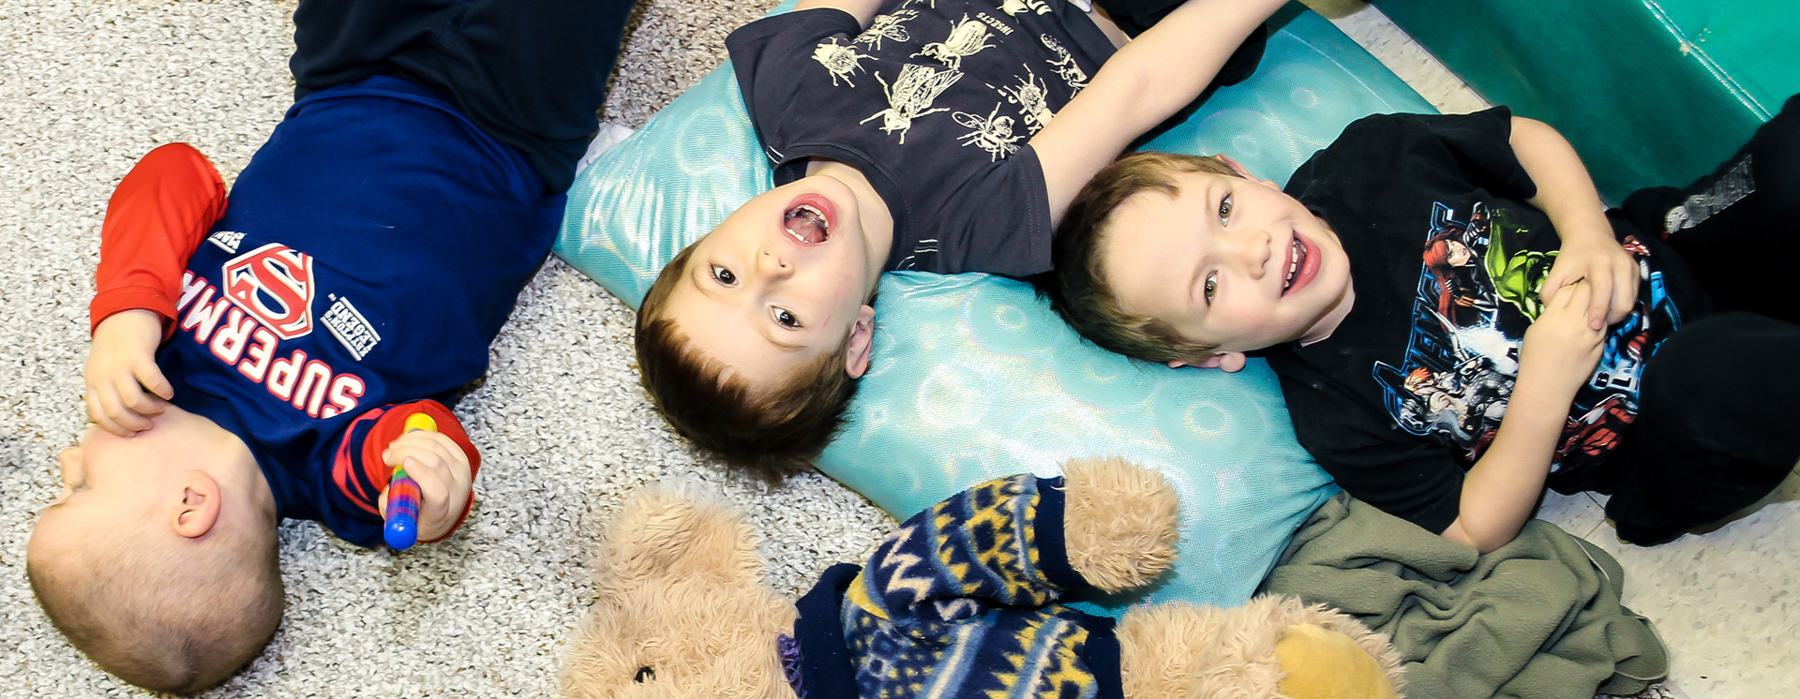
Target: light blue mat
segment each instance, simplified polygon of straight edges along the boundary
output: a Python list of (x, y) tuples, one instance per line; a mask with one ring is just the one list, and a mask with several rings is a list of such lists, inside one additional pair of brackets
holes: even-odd
[[(1260, 360), (1239, 374), (1169, 369), (1124, 359), (1081, 341), (1022, 283), (994, 276), (907, 274), (885, 275), (878, 299), (874, 358), (850, 411), (850, 424), (817, 466), (901, 519), (961, 489), (994, 476), (1025, 471), (1054, 476), (1061, 461), (1082, 455), (1119, 455), (1161, 469), (1183, 496), (1182, 556), (1173, 574), (1150, 593), (1156, 599), (1234, 605), (1247, 599), (1301, 520), (1337, 489), (1297, 444), (1274, 376)], [(728, 64), (714, 71), (581, 174), (574, 186), (557, 253), (635, 308), (665, 261), (772, 182)], [(1150, 148), (1195, 153), (1228, 152), (1261, 176), (1281, 180), (1355, 118), (1375, 112), (1432, 111), (1422, 99), (1321, 17), (1292, 8), (1279, 17), (1262, 65), (1248, 82), (1218, 91), (1190, 120), (1151, 141)], [(1088, 609), (1114, 613), (1135, 596)]]

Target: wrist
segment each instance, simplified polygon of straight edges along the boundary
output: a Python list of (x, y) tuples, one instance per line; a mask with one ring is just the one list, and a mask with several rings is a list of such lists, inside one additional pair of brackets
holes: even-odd
[(146, 347), (153, 351), (163, 338), (163, 317), (156, 312), (145, 309), (125, 309), (111, 314), (100, 320), (91, 331), (93, 339), (105, 341), (124, 342)]
[(1544, 375), (1540, 373), (1529, 373), (1522, 370), (1511, 394), (1502, 424), (1502, 430), (1509, 423), (1528, 424), (1542, 431), (1550, 431), (1560, 434), (1580, 384), (1554, 385), (1558, 382), (1544, 380)]
[(1563, 202), (1547, 206), (1544, 210), (1564, 247), (1575, 244), (1602, 243), (1616, 245), (1610, 221), (1606, 218), (1604, 205), (1597, 198), (1592, 201), (1575, 203)]

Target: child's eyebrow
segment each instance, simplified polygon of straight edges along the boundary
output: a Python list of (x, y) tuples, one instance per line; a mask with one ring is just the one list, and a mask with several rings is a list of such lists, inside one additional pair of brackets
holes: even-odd
[[(1202, 291), (1209, 259), (1205, 246), (1201, 245), (1194, 261), (1194, 268), (1188, 279), (1186, 293), (1190, 307), (1202, 310), (1208, 307)], [(1216, 183), (1208, 182), (1200, 192), (1207, 208), (1211, 211), (1216, 212), (1214, 192)], [(1202, 234), (1207, 233), (1210, 225), (1206, 216), (1202, 216), (1200, 223), (1196, 224)], [(1201, 301), (1197, 304), (1193, 303), (1196, 299)]]
[(764, 339), (777, 347), (787, 353), (795, 353), (805, 350), (805, 345), (793, 344), (780, 340), (771, 332), (759, 325), (759, 333), (763, 335)]
[[(1208, 305), (1205, 301), (1202, 291), (1206, 271), (1205, 256), (1201, 255), (1196, 261), (1193, 272), (1189, 277), (1186, 287), (1186, 294), (1190, 307), (1199, 310), (1204, 310)], [(1197, 299), (1200, 303), (1194, 304)]]
[(696, 260), (691, 262), (693, 266), (689, 274), (689, 278), (695, 289), (710, 299), (718, 299), (716, 292), (711, 285), (704, 282), (711, 277), (703, 276), (703, 272), (709, 274), (711, 265)]

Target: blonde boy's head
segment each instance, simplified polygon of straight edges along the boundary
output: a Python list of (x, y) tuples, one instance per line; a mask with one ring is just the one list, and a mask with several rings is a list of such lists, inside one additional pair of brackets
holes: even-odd
[(1256, 178), (1229, 158), (1143, 153), (1131, 155), (1104, 169), (1079, 193), (1059, 228), (1052, 246), (1055, 281), (1047, 291), (1055, 308), (1077, 331), (1105, 348), (1149, 361), (1238, 371), (1253, 352), (1293, 342), (1310, 343), (1329, 337), (1354, 304), (1349, 255), (1328, 222), (1273, 181)]
[(284, 601), (273, 515), (259, 516), (242, 503), (254, 498), (230, 491), (235, 478), (214, 479), (188, 460), (196, 451), (180, 444), (191, 415), (160, 419), (152, 430), (130, 439), (90, 431), (81, 446), (62, 453), (65, 493), (41, 514), (27, 548), (27, 573), (33, 591), (50, 620), (74, 645), (105, 670), (133, 684), (165, 693), (193, 694), (223, 682), (262, 650), (280, 623)]
[(1053, 270), (1040, 286), (1059, 315), (1083, 336), (1103, 348), (1123, 355), (1160, 363), (1184, 361), (1198, 364), (1216, 345), (1186, 340), (1166, 323), (1152, 317), (1126, 311), (1106, 277), (1104, 253), (1114, 213), (1131, 198), (1143, 192), (1158, 192), (1172, 197), (1179, 194), (1175, 173), (1198, 172), (1237, 177), (1230, 166), (1216, 158), (1157, 152), (1142, 152), (1128, 155), (1098, 172), (1074, 199), (1058, 227), (1053, 242)]

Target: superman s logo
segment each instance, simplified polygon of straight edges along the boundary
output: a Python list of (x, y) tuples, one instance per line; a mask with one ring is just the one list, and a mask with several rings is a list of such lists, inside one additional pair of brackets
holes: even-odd
[(270, 243), (232, 259), (223, 265), (223, 293), (237, 305), (284, 341), (309, 334), (312, 328), (311, 303), (314, 297), (312, 257), (277, 243)]

